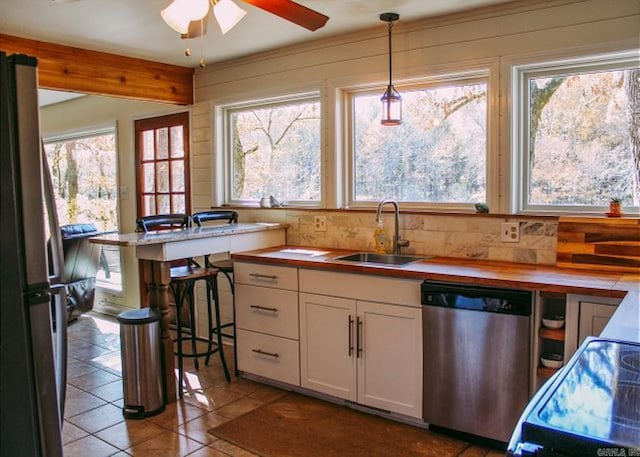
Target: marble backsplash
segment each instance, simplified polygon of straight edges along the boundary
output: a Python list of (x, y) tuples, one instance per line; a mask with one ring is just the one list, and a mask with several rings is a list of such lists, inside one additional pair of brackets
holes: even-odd
[[(515, 262), (533, 264), (555, 264), (558, 221), (553, 219), (513, 216), (489, 217), (478, 214), (460, 215), (422, 214), (401, 214), (399, 222), (402, 237), (410, 241), (410, 246), (401, 251), (406, 254), (427, 255)], [(315, 211), (288, 209), (238, 209), (240, 220), (244, 222), (255, 221), (274, 221), (288, 223), (287, 238), (288, 245), (323, 247), (373, 251), (373, 232), (376, 225), (375, 212), (349, 211)], [(520, 226), (520, 241), (516, 243), (500, 242), (501, 222), (518, 222)], [(316, 215), (326, 216), (327, 230), (323, 232), (315, 230), (314, 219)], [(393, 230), (393, 213), (385, 213), (383, 217), (384, 227), (391, 236)]]

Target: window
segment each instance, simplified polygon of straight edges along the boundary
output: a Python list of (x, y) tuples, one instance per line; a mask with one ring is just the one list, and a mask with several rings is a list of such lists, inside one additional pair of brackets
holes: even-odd
[(397, 127), (385, 127), (380, 125), (380, 93), (353, 93), (352, 98), (352, 120), (353, 136), (350, 179), (352, 188), (350, 202), (354, 205), (390, 198), (406, 203), (413, 203), (421, 206), (427, 204), (466, 204), (486, 202), (487, 149), (487, 80), (456, 80), (400, 90), (403, 101), (403, 124)]
[[(637, 57), (619, 55), (515, 67), (518, 94), (514, 111), (520, 115), (517, 135), (521, 177), (520, 210), (542, 211), (546, 210), (567, 212), (592, 211), (602, 212), (611, 198), (620, 198), (626, 208), (639, 206), (640, 152), (640, 134), (637, 116), (640, 111), (640, 73)], [(635, 112), (635, 123), (631, 114)]]
[(263, 197), (274, 196), (278, 201), (290, 204), (318, 204), (321, 200), (321, 111), (319, 98), (315, 97), (272, 103), (225, 109), (228, 152), (228, 202), (241, 203), (256, 202)]
[[(114, 127), (61, 137), (52, 138), (45, 140), (45, 150), (51, 173), (59, 221), (61, 225), (80, 223), (93, 223), (101, 231), (118, 231), (117, 171), (116, 135)], [(120, 253), (117, 247), (106, 247), (102, 249), (97, 277), (98, 285), (117, 290), (122, 290)]]
[(135, 121), (136, 146), (138, 213), (138, 217), (160, 214), (181, 213), (190, 213), (189, 170), (189, 116), (187, 112)]

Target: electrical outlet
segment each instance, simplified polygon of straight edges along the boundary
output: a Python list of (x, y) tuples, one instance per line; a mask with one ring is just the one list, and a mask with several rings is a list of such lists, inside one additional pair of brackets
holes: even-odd
[(325, 232), (327, 229), (327, 225), (326, 216), (315, 216), (314, 219), (314, 225), (315, 231), (320, 232)]
[(121, 186), (120, 187), (120, 199), (123, 200), (128, 200), (129, 196), (129, 192), (128, 187), (129, 186), (123, 185)]
[(501, 224), (501, 241), (504, 242), (516, 243), (520, 241), (519, 222), (505, 222)]

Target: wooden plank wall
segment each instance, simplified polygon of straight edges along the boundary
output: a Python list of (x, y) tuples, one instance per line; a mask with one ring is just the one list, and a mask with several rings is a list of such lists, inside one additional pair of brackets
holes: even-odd
[(581, 269), (618, 271), (640, 273), (640, 219), (622, 218), (564, 218), (559, 218), (557, 252), (557, 266)]
[(92, 94), (117, 96), (134, 99), (183, 105), (193, 104), (193, 69), (145, 60), (83, 49), (0, 34), (0, 50), (10, 54), (19, 53), (37, 57), (39, 62), (38, 70), (39, 86), (43, 88), (87, 93)]

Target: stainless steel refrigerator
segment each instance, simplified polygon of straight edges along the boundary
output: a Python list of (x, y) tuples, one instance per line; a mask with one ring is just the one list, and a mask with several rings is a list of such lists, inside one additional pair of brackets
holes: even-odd
[[(0, 54), (0, 456), (63, 456), (61, 430), (66, 379), (66, 320), (63, 278), (61, 242), (50, 181), (40, 138), (37, 93), (37, 59), (25, 56)], [(52, 307), (55, 311), (57, 328), (55, 333), (52, 326)], [(46, 249), (50, 233), (50, 249)]]

